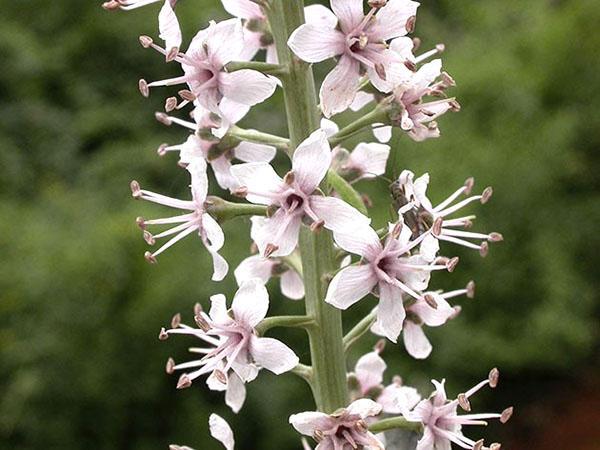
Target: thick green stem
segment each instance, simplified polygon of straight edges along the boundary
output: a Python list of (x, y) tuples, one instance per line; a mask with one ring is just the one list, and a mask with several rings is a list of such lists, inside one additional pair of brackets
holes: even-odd
[(359, 132), (375, 123), (385, 123), (389, 121), (387, 107), (379, 105), (370, 112), (360, 117), (360, 118), (344, 127), (336, 134), (329, 138), (329, 141), (332, 146), (335, 146)]
[(403, 429), (418, 432), (422, 432), (424, 426), (419, 422), (411, 422), (402, 417), (394, 417), (392, 418), (384, 419), (377, 422), (369, 426), (369, 431), (374, 433), (378, 433), (394, 429)]
[[(331, 233), (325, 229), (315, 234), (303, 225), (300, 236), (300, 248), (305, 289), (306, 314), (315, 319), (315, 325), (308, 329), (312, 368), (311, 384), (317, 409), (324, 412), (332, 412), (347, 405), (348, 397), (343, 342), (341, 312), (324, 302), (327, 285), (327, 275), (335, 270), (334, 251)], [(304, 22), (304, 2), (300, 0), (268, 0), (265, 7), (277, 48), (279, 63), (288, 67), (288, 74), (282, 77), (283, 90), (291, 145), (293, 149), (319, 127), (319, 114), (317, 106), (314, 79), (310, 65), (300, 60), (292, 54), (287, 45), (290, 34)]]

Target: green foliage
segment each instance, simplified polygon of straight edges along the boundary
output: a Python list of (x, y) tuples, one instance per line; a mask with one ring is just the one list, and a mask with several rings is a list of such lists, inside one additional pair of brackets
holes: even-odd
[[(96, 2), (23, 0), (19, 2), (0, 1), (0, 55), (4, 65), (0, 73), (0, 248), (4, 261), (0, 276), (0, 449), (156, 449), (175, 441), (201, 448), (219, 448), (207, 435), (207, 416), (214, 410), (229, 418), (241, 448), (277, 449), (298, 447), (298, 438), (286, 425), (289, 413), (312, 408), (307, 387), (292, 376), (274, 378), (266, 373), (249, 386), (249, 399), (240, 417), (234, 417), (222, 404), (222, 396), (197, 386), (182, 392), (174, 390), (175, 380), (164, 375), (164, 362), (169, 354), (184, 360), (189, 341), (176, 338), (160, 344), (155, 335), (180, 310), (189, 323), (193, 304), (221, 291), (231, 297), (236, 287), (231, 273), (223, 284), (210, 282), (210, 261), (200, 242), (191, 238), (162, 255), (157, 266), (147, 266), (142, 257), (145, 246), (133, 221), (136, 216), (161, 216), (162, 208), (132, 201), (127, 184), (134, 177), (147, 187), (174, 195), (186, 195), (186, 178), (170, 156), (160, 160), (153, 151), (162, 141), (183, 141), (184, 132), (154, 123), (152, 113), (162, 107), (163, 90), (144, 100), (137, 92), (136, 79), (169, 77), (177, 70), (137, 44), (138, 34), (156, 35), (156, 7), (128, 13), (107, 14)], [(570, 371), (588, 364), (597, 334), (597, 286), (592, 278), (598, 267), (598, 161), (594, 153), (600, 145), (600, 93), (597, 89), (600, 7), (595, 0), (556, 0), (461, 2), (439, 0), (422, 3), (417, 29), (425, 50), (439, 41), (446, 43), (445, 66), (459, 83), (454, 91), (464, 110), (441, 119), (442, 139), (416, 144), (397, 134), (387, 177), (397, 176), (402, 167), (432, 173), (431, 198), (440, 200), (470, 175), (478, 176), (479, 186), (494, 185), (495, 196), (486, 207), (473, 207), (477, 229), (502, 231), (506, 241), (493, 245), (488, 258), (447, 246), (447, 252), (461, 255), (461, 263), (452, 277), (437, 275), (433, 283), (450, 289), (473, 278), (479, 283), (476, 301), (463, 301), (463, 313), (445, 328), (427, 330), (435, 350), (426, 362), (411, 361), (400, 344), (385, 351), (393, 372), (427, 389), (425, 376), (449, 379), (453, 394), (497, 364), (513, 378), (526, 371), (540, 375)], [(226, 17), (216, 0), (188, 0), (178, 6), (187, 37), (211, 18)], [(224, 253), (233, 268), (249, 251), (248, 222), (239, 220), (225, 226), (227, 241)], [(242, 125), (284, 134), (279, 93), (270, 107), (254, 110)], [(358, 184), (373, 199), (376, 226), (389, 219), (387, 181)], [(301, 304), (282, 299), (273, 284), (271, 314), (301, 314)], [(296, 347), (302, 362), (308, 362), (302, 330), (280, 334)], [(345, 320), (348, 329), (372, 304), (355, 306)], [(351, 362), (374, 342), (374, 338), (352, 353)]]

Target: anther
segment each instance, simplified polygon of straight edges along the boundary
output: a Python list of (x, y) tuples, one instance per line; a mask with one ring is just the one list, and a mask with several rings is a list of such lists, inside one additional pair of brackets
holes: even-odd
[(144, 230), (143, 235), (143, 237), (145, 241), (148, 245), (153, 245), (155, 244), (155, 240), (152, 234), (146, 230)]
[(501, 444), (499, 443), (492, 443), (489, 448), (491, 449), (489, 450), (500, 450), (501, 448)]
[(369, 0), (368, 3), (368, 5), (372, 8), (376, 8), (378, 9), (383, 7), (387, 4), (387, 0)]
[(145, 48), (149, 48), (153, 43), (153, 39), (150, 37), (146, 35), (143, 35), (139, 36), (139, 41), (142, 47)]
[(294, 181), (295, 179), (295, 175), (293, 171), (288, 171), (290, 172), (287, 172), (283, 179), (284, 181), (287, 185), (291, 185)]
[(168, 144), (164, 143), (157, 148), (157, 154), (160, 156), (164, 156), (167, 152), (166, 148), (168, 147)]
[(413, 52), (417, 51), (421, 44), (421, 39), (417, 37), (413, 37), (415, 38), (412, 38), (413, 46)]
[(440, 217), (438, 217), (434, 222), (432, 229), (432, 232), (434, 236), (438, 236), (440, 235), (442, 231), (443, 219)]
[[(440, 43), (436, 45), (435, 48), (438, 53), (443, 53), (445, 50), (445, 44), (441, 43)], [(443, 76), (445, 72), (441, 74)]]
[(105, 10), (112, 11), (116, 10), (120, 8), (120, 6), (119, 2), (115, 0), (111, 0), (103, 3), (102, 6)]
[(167, 332), (164, 327), (160, 330), (158, 338), (163, 341), (167, 339), (168, 339), (169, 336)]
[(401, 386), (403, 385), (403, 381), (401, 377), (398, 375), (394, 375), (392, 379), (392, 383), (397, 386)]
[(319, 232), (323, 227), (325, 222), (323, 221), (325, 220), (321, 219), (320, 220), (313, 222), (310, 226), (310, 230), (315, 233)]
[(364, 420), (358, 420), (355, 425), (356, 429), (361, 433), (366, 433), (368, 430), (368, 426)]
[(507, 408), (501, 413), (500, 422), (504, 424), (505, 423), (510, 419), (513, 413), (513, 408), (512, 406), (508, 408)]
[(240, 198), (244, 198), (247, 196), (248, 192), (248, 188), (244, 186), (242, 186), (232, 191), (232, 195), (233, 195)]
[(411, 33), (414, 31), (416, 22), (416, 16), (411, 16), (407, 21), (405, 25), (405, 26), (407, 33)]
[(481, 204), (483, 204), (487, 203), (490, 199), (493, 193), (493, 188), (491, 187), (487, 187), (483, 192), (481, 195), (481, 199), (480, 200)]
[(167, 126), (168, 126), (172, 125), (172, 121), (167, 114), (160, 112), (156, 112), (155, 115), (155, 119), (159, 122)]
[(436, 309), (438, 308), (438, 304), (434, 297), (430, 294), (425, 294), (423, 297), (425, 301), (428, 305), (434, 309)]
[(499, 371), (497, 368), (493, 368), (489, 373), (488, 377), (489, 385), (492, 388), (496, 388), (499, 380)]
[(503, 236), (501, 233), (495, 232), (493, 232), (488, 235), (488, 241), (493, 242), (499, 242), (503, 241)]
[(446, 72), (442, 72), (441, 74), (442, 82), (445, 87), (452, 87), (456, 85), (456, 83), (454, 79)]
[(453, 272), (459, 262), (459, 257), (453, 257), (447, 262), (446, 267), (448, 271), (449, 272)]
[(136, 223), (139, 228), (143, 230), (145, 230), (146, 227), (145, 220), (143, 217), (137, 217), (136, 219)]
[(489, 252), (489, 246), (487, 242), (482, 242), (480, 246), (480, 248), (479, 252), (481, 256), (482, 257), (486, 257)]
[(462, 409), (468, 412), (471, 411), (471, 406), (469, 401), (467, 397), (464, 393), (460, 393), (457, 397), (457, 400), (459, 404)]
[(149, 97), (149, 88), (147, 83), (146, 80), (142, 79), (140, 79), (138, 83), (138, 87), (141, 94), (145, 97)]
[(317, 429), (314, 431), (313, 438), (317, 443), (321, 442), (324, 438), (324, 434), (321, 430)]
[(178, 94), (182, 99), (187, 101), (192, 102), (195, 100), (196, 100), (196, 96), (189, 90), (180, 90), (178, 93)]
[(130, 187), (132, 194), (132, 196), (136, 199), (140, 198), (142, 196), (141, 192), (141, 188), (139, 183), (135, 180), (132, 180), (130, 183)]
[(182, 374), (178, 381), (176, 388), (179, 389), (185, 389), (191, 387), (192, 383), (190, 379), (186, 374)]
[(475, 181), (473, 177), (470, 177), (466, 179), (464, 183), (464, 194), (466, 195), (470, 195), (470, 193), (471, 193), (475, 183)]
[(178, 104), (178, 100), (177, 98), (173, 96), (166, 99), (164, 108), (166, 112), (170, 112), (176, 109), (176, 108)]
[(225, 373), (223, 371), (216, 369), (213, 373), (216, 379), (223, 384), (227, 384), (227, 377)]
[(378, 340), (373, 349), (375, 352), (379, 354), (380, 353), (385, 349), (386, 341), (385, 339), (381, 339), (379, 340)]
[(462, 307), (459, 305), (455, 305), (452, 307), (454, 311), (453, 312), (450, 316), (449, 319), (451, 320), (457, 317), (462, 311)]
[(270, 256), (280, 248), (276, 245), (271, 243), (268, 244), (267, 244), (265, 248), (264, 255), (265, 257), (269, 257)]
[(375, 67), (375, 71), (380, 78), (385, 81), (386, 79), (387, 81), (387, 76), (385, 68), (383, 64), (379, 63), (376, 63), (374, 69)]
[(175, 362), (173, 358), (169, 357), (166, 363), (165, 369), (166, 373), (170, 375), (174, 373)]
[(148, 262), (152, 264), (156, 264), (157, 263), (157, 259), (156, 258), (151, 252), (147, 251), (146, 253), (145, 251), (144, 257)]
[(472, 448), (472, 450), (480, 450), (482, 449), (484, 444), (484, 440), (482, 439), (478, 440), (480, 441), (475, 442), (475, 443)]
[(174, 315), (171, 320), (171, 328), (173, 328), (174, 329), (179, 327), (181, 323), (181, 315), (182, 314), (178, 313)]
[(450, 109), (455, 112), (459, 112), (461, 110), (461, 106), (459, 102), (455, 100), (451, 100), (449, 103)]
[(177, 56), (179, 52), (179, 48), (178, 47), (174, 47), (170, 49), (166, 56), (166, 62), (170, 62), (174, 60)]
[(417, 65), (412, 61), (408, 59), (404, 60), (404, 66), (408, 69), (413, 72), (416, 72), (417, 70)]
[(194, 317), (197, 326), (204, 332), (208, 332), (211, 328), (210, 324), (208, 322), (202, 315), (198, 314)]
[(476, 285), (474, 281), (472, 280), (468, 282), (466, 286), (466, 296), (471, 299), (474, 298), (475, 294)]
[(402, 227), (403, 229), (403, 223), (401, 222), (399, 222), (395, 224), (391, 232), (391, 235), (393, 239), (398, 239), (401, 233)]
[(195, 303), (193, 310), (195, 316), (199, 316), (203, 310), (203, 309), (200, 303)]

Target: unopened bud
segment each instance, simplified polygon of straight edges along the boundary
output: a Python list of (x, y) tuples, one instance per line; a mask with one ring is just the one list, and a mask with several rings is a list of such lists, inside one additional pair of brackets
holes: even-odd
[(483, 204), (487, 203), (490, 199), (493, 193), (493, 188), (491, 187), (487, 187), (483, 192), (480, 200), (481, 204)]
[(140, 36), (139, 37), (139, 41), (143, 48), (149, 48), (153, 43), (153, 39), (150, 37), (146, 35), (142, 35)]
[(468, 282), (466, 288), (467, 292), (466, 293), (467, 298), (471, 298), (470, 299), (474, 298), (475, 294), (476, 285), (474, 281), (472, 280)]
[(460, 393), (457, 397), (458, 404), (459, 404), (462, 409), (468, 412), (471, 411), (471, 406), (469, 401), (467, 397), (464, 393)]
[(166, 373), (169, 374), (169, 375), (174, 373), (175, 361), (172, 359), (174, 358), (168, 358), (165, 368)]
[(488, 235), (488, 241), (493, 242), (499, 242), (503, 241), (503, 236), (501, 233), (495, 232), (493, 232)]
[(510, 408), (507, 408), (501, 413), (500, 422), (504, 424), (505, 423), (510, 419), (513, 413), (513, 407), (508, 407)]
[(160, 329), (159, 336), (158, 335), (159, 340), (164, 340), (168, 339), (169, 336), (167, 332), (164, 327)]
[(145, 97), (149, 97), (149, 88), (147, 83), (146, 80), (142, 79), (140, 79), (138, 83), (138, 87), (141, 94)]
[(146, 253), (145, 251), (144, 257), (146, 260), (147, 261), (152, 264), (156, 264), (157, 263), (157, 259), (156, 258), (152, 253), (147, 251)]
[(192, 383), (192, 382), (189, 377), (185, 374), (183, 374), (179, 379), (176, 388), (179, 389), (185, 389), (191, 387)]
[(493, 368), (489, 373), (488, 378), (489, 384), (491, 388), (496, 388), (499, 380), (499, 371), (497, 368)]

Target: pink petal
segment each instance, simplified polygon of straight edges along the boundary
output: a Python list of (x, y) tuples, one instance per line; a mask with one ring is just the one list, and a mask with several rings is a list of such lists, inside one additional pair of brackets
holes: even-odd
[(328, 142), (326, 134), (323, 130), (319, 129), (314, 132), (297, 147), (293, 155), (292, 166), (296, 181), (301, 190), (307, 194), (311, 194), (323, 179), (331, 164), (331, 149)]
[(331, 0), (331, 7), (336, 16), (338, 17), (341, 29), (347, 34), (360, 24), (364, 17), (363, 4), (363, 0)]
[(377, 315), (377, 325), (387, 338), (394, 342), (396, 342), (399, 335), (402, 330), (403, 323), (406, 315), (403, 305), (402, 296), (402, 292), (398, 287), (385, 283), (379, 283), (379, 293), (380, 297)]
[(247, 187), (250, 192), (246, 197), (248, 201), (259, 204), (270, 205), (274, 202), (278, 195), (286, 186), (283, 181), (269, 164), (264, 163), (251, 163), (239, 164), (232, 166), (231, 173), (236, 177), (239, 182), (240, 186)]
[(224, 234), (220, 226), (213, 217), (206, 213), (202, 214), (202, 227), (205, 233), (207, 238), (210, 242), (209, 246), (211, 249), (216, 251), (221, 249), (224, 244)]
[(354, 414), (359, 415), (363, 419), (368, 417), (372, 417), (377, 415), (381, 412), (382, 408), (378, 403), (370, 399), (363, 398), (355, 401), (350, 404), (346, 409), (350, 414)]
[(238, 60), (243, 61), (251, 61), (256, 55), (263, 47), (261, 40), (262, 34), (249, 31), (247, 28), (244, 31), (244, 47), (238, 56)]
[(432, 83), (440, 76), (442, 68), (442, 63), (441, 59), (436, 59), (421, 66), (418, 71), (414, 74), (413, 81), (415, 88), (419, 90), (428, 87)]
[(427, 304), (426, 300), (419, 300), (410, 307), (410, 311), (418, 315), (419, 318), (427, 325), (432, 327), (444, 325), (455, 313), (455, 311), (449, 303), (442, 297), (439, 294), (430, 292), (429, 295), (432, 295), (437, 304), (437, 308), (433, 308)]
[(220, 324), (232, 323), (232, 321), (227, 312), (226, 299), (223, 294), (217, 294), (210, 297), (211, 306), (209, 311), (209, 315), (212, 320)]
[(353, 111), (358, 111), (368, 104), (374, 101), (374, 95), (363, 91), (358, 91), (353, 101), (349, 107)]
[(234, 450), (234, 438), (232, 429), (226, 421), (218, 415), (213, 413), (209, 418), (209, 425), (211, 436), (220, 441), (224, 446), (228, 450)]
[(201, 205), (205, 202), (208, 191), (208, 178), (206, 173), (207, 169), (206, 161), (202, 158), (195, 158), (186, 168), (191, 176), (191, 189), (193, 198), (196, 203)]
[(384, 174), (390, 149), (388, 145), (373, 143), (359, 143), (351, 154), (350, 159), (352, 165), (361, 168), (364, 173), (363, 178), (372, 178)]
[(213, 262), (213, 275), (211, 279), (214, 281), (222, 281), (228, 273), (229, 267), (227, 262), (220, 254), (215, 251), (209, 249), (209, 254), (210, 252)]
[(165, 47), (168, 53), (172, 52), (173, 50), (178, 51), (182, 42), (182, 35), (178, 20), (172, 7), (170, 0), (166, 0), (159, 14), (159, 30), (160, 34), (159, 37), (165, 41)]
[(377, 402), (383, 406), (383, 412), (391, 414), (404, 414), (414, 408), (421, 399), (421, 397), (416, 389), (411, 387), (398, 385), (393, 383), (386, 387), (385, 387), (381, 395), (377, 398)]
[(434, 448), (435, 440), (435, 435), (430, 427), (425, 427), (423, 435), (419, 440), (417, 444), (416, 450), (430, 450)]
[(211, 22), (205, 42), (207, 48), (210, 61), (216, 67), (222, 67), (229, 62), (238, 58), (244, 46), (244, 36), (242, 23), (240, 19), (235, 18), (222, 21), (218, 23)]
[[(249, 112), (250, 106), (248, 105), (244, 105), (226, 97), (221, 100), (219, 104), (219, 110), (223, 118), (227, 120), (228, 124), (225, 125), (235, 124), (244, 117)], [(216, 137), (222, 137), (221, 135)]]
[(331, 418), (326, 414), (321, 412), (311, 411), (309, 412), (304, 412), (296, 414), (290, 416), (289, 423), (301, 434), (312, 437), (317, 429), (327, 429), (331, 424)]
[(324, 226), (331, 231), (344, 233), (359, 228), (361, 229), (369, 227), (370, 219), (355, 208), (338, 198), (314, 195), (309, 197), (310, 206), (319, 218), (324, 220)]
[(274, 261), (268, 259), (260, 255), (253, 255), (243, 260), (234, 271), (234, 275), (239, 286), (243, 282), (255, 278), (259, 278), (265, 285), (271, 277)]
[(237, 374), (233, 373), (228, 377), (227, 389), (225, 396), (225, 403), (231, 408), (234, 413), (238, 413), (241, 409), (245, 401), (246, 395), (246, 389), (244, 383)]
[(220, 187), (224, 189), (233, 190), (239, 187), (238, 181), (231, 173), (231, 169), (232, 165), (229, 159), (225, 156), (222, 156), (211, 161), (211, 166), (217, 182)]
[(266, 48), (266, 62), (272, 64), (278, 64), (278, 56), (276, 47), (274, 44), (270, 45)]
[(327, 137), (331, 137), (339, 131), (339, 129), (338, 125), (334, 122), (328, 119), (324, 118), (322, 118), (320, 122), (320, 127), (325, 133)]
[(325, 117), (330, 117), (335, 114), (346, 110), (351, 104), (358, 90), (360, 77), (359, 72), (359, 62), (347, 55), (342, 55), (336, 66), (326, 77), (320, 89), (320, 98), (322, 111)]
[(343, 269), (336, 274), (329, 285), (325, 301), (330, 304), (340, 309), (344, 310), (351, 306), (370, 293), (377, 281), (376, 277), (369, 265), (362, 265), (358, 266), (350, 266)]
[(283, 209), (279, 209), (272, 217), (268, 218), (257, 217), (253, 219), (253, 224), (251, 232), (251, 236), (259, 248), (260, 252), (263, 254), (268, 244), (274, 244), (279, 248), (270, 256), (286, 256), (293, 252), (297, 245), (302, 216), (297, 214), (289, 216)]
[(410, 17), (415, 16), (419, 3), (408, 0), (388, 0), (387, 4), (378, 11), (376, 23), (372, 28), (373, 34), (373, 39), (377, 38), (386, 41), (407, 34), (406, 23)]
[(355, 373), (360, 383), (362, 392), (366, 392), (373, 387), (379, 386), (383, 380), (383, 374), (387, 368), (385, 361), (375, 352), (371, 352), (362, 356), (358, 361), (355, 368)]
[(319, 24), (306, 23), (297, 28), (292, 34), (288, 41), (288, 45), (299, 58), (307, 62), (314, 63), (322, 61), (344, 53), (345, 49), (345, 36), (339, 31), (334, 28), (330, 28)]
[(432, 347), (429, 341), (423, 332), (422, 327), (409, 320), (404, 324), (403, 335), (404, 344), (408, 353), (413, 357), (417, 359), (424, 359), (428, 357), (432, 351)]
[(221, 0), (224, 8), (227, 12), (233, 16), (244, 19), (263, 19), (264, 15), (261, 10), (257, 3), (250, 0)]
[(302, 299), (305, 295), (305, 291), (303, 281), (299, 274), (293, 269), (289, 269), (281, 275), (280, 285), (282, 293), (287, 297), (291, 299), (296, 300)]
[(436, 238), (431, 234), (424, 238), (420, 245), (419, 249), (419, 253), (426, 261), (430, 262), (434, 260), (439, 250), (439, 242), (437, 238)]
[(392, 51), (396, 52), (401, 58), (405, 60), (409, 60), (414, 62), (415, 58), (413, 54), (414, 44), (413, 40), (409, 37), (404, 36), (394, 39), (390, 42), (389, 47)]
[(265, 318), (269, 307), (269, 295), (263, 283), (259, 279), (255, 278), (242, 282), (232, 301), (232, 308), (236, 322), (244, 325), (253, 328)]
[(251, 106), (262, 102), (271, 96), (275, 91), (277, 84), (276, 79), (263, 74), (255, 70), (247, 69), (244, 69), (229, 73), (221, 73), (219, 77), (219, 83), (221, 91), (225, 97), (242, 104)]
[(255, 365), (251, 363), (240, 363), (236, 361), (232, 364), (233, 371), (239, 376), (241, 380), (247, 383), (253, 381), (257, 377), (259, 372), (259, 368)]
[(253, 143), (243, 141), (233, 150), (236, 158), (245, 162), (269, 162), (276, 156), (276, 148), (269, 145)]
[(382, 143), (386, 143), (390, 141), (392, 136), (392, 126), (383, 126), (383, 124), (374, 124), (372, 130), (373, 134), (378, 141)]
[(262, 367), (278, 375), (288, 371), (294, 368), (299, 363), (299, 359), (291, 349), (281, 342), (272, 338), (260, 338), (254, 335), (251, 337), (250, 352), (255, 362)]
[(338, 232), (334, 234), (334, 238), (338, 246), (347, 251), (364, 257), (374, 255), (383, 250), (377, 233), (369, 226), (361, 226), (344, 232)]
[(332, 11), (326, 7), (322, 5), (318, 4), (310, 5), (304, 8), (305, 20), (306, 23), (323, 27), (332, 28), (336, 28), (338, 21), (338, 19)]

